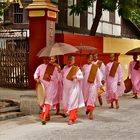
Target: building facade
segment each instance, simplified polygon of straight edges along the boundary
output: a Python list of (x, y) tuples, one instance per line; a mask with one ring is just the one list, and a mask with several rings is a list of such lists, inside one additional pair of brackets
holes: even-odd
[[(53, 0), (51, 1), (58, 6), (59, 11), (58, 16), (58, 20), (56, 23), (56, 31), (59, 32), (65, 32), (83, 34), (89, 34), (89, 32), (96, 14), (96, 2), (94, 2), (90, 8), (82, 14), (78, 15), (79, 16), (71, 15), (70, 17), (70, 10), (69, 6), (74, 4), (78, 0)], [(117, 9), (116, 11), (112, 13), (113, 12), (103, 11), (103, 12), (97, 31), (97, 35), (106, 36), (122, 37), (131, 38), (140, 38), (139, 29), (133, 25), (134, 24), (129, 21), (127, 21), (121, 18), (118, 14)], [(18, 0), (13, 0), (13, 1), (9, 8), (5, 12), (3, 21), (5, 28), (16, 29), (29, 29), (28, 12), (26, 8), (33, 0), (21, 0), (23, 7), (24, 8), (19, 8), (21, 7), (17, 1)]]
[[(55, 26), (55, 42), (61, 42), (68, 43), (75, 46), (83, 45), (88, 46), (93, 46), (98, 49), (99, 57), (102, 60), (106, 63), (109, 61), (108, 53), (114, 53), (121, 54), (119, 60), (124, 68), (125, 74), (124, 79), (127, 75), (128, 68), (128, 64), (131, 59), (131, 57), (124, 55), (127, 51), (136, 47), (140, 45), (140, 33), (139, 28), (129, 20), (125, 20), (120, 17), (117, 12), (111, 13), (107, 11), (103, 11), (103, 13), (98, 27), (96, 36), (90, 36), (88, 35), (96, 14), (96, 10), (95, 8), (96, 4), (95, 1), (89, 9), (83, 13), (77, 16), (74, 15), (70, 16), (70, 11), (69, 6), (77, 2), (74, 0), (52, 0), (53, 3), (58, 6), (59, 11), (57, 20)], [(28, 12), (26, 8), (28, 4), (32, 3), (32, 0), (21, 0), (23, 8), (22, 9), (20, 4), (16, 0), (10, 5), (9, 9), (5, 11), (3, 24), (5, 29), (16, 30), (25, 30), (29, 31), (29, 25)], [(36, 48), (40, 49), (46, 45), (46, 41), (47, 40), (43, 39), (43, 45), (41, 46), (36, 44), (36, 47), (32, 46), (32, 52), (27, 54), (32, 55), (32, 58), (36, 60), (34, 64), (34, 68), (32, 69), (32, 73), (27, 74), (32, 76), (34, 71), (37, 66), (39, 60), (35, 57), (35, 50)], [(91, 51), (87, 52), (84, 51), (80, 54), (75, 54), (77, 58), (76, 64), (80, 66), (84, 64), (86, 56)], [(43, 24), (38, 20), (40, 28), (35, 31), (39, 38), (46, 38), (42, 36), (42, 31), (47, 34), (47, 30), (43, 30), (44, 24), (46, 27), (46, 20)], [(66, 61), (66, 56), (62, 57), (64, 58), (60, 58), (60, 63), (64, 64)], [(31, 77), (30, 83), (34, 82), (33, 77)], [(36, 25), (32, 23), (33, 26)]]

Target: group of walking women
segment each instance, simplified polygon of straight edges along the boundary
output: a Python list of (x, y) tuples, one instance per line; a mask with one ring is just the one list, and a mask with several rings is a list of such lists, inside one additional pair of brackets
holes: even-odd
[[(108, 104), (110, 104), (110, 108), (114, 108), (119, 109), (119, 97), (124, 93), (125, 87), (123, 80), (123, 70), (120, 64), (115, 59), (115, 54), (110, 54), (110, 62), (105, 65), (102, 61), (98, 60), (98, 54), (96, 53), (94, 54), (89, 54), (87, 57), (87, 63), (81, 68), (75, 65), (75, 56), (69, 56), (67, 60), (67, 64), (62, 69), (56, 62), (56, 56), (47, 57), (43, 57), (43, 64), (39, 65), (36, 70), (34, 74), (34, 78), (37, 83), (41, 81), (44, 86), (45, 90), (45, 100), (44, 104), (40, 105), (42, 111), (40, 115), (43, 126), (50, 118), (50, 110), (55, 107), (57, 111), (56, 114), (60, 114), (65, 117), (66, 115), (68, 118), (68, 124), (71, 125), (75, 123), (77, 118), (78, 109), (82, 107), (86, 107), (85, 113), (91, 121), (93, 117), (93, 112), (95, 108), (95, 104), (98, 99), (100, 106), (103, 106), (102, 96), (105, 95)], [(60, 104), (62, 101), (63, 113), (60, 113)], [(140, 86), (139, 89), (140, 91)]]

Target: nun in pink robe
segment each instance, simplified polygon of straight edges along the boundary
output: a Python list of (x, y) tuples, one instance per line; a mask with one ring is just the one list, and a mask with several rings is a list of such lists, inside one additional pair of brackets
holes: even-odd
[(83, 75), (80, 69), (78, 67), (78, 70), (74, 76), (73, 75), (73, 80), (69, 80), (68, 81), (67, 76), (75, 62), (75, 57), (73, 56), (69, 56), (68, 61), (68, 65), (65, 66), (62, 71), (63, 90), (62, 96), (62, 100), (64, 112), (68, 114), (69, 116), (69, 120), (68, 124), (70, 125), (74, 123), (75, 123), (75, 122), (77, 118), (78, 107), (79, 108), (83, 107), (85, 106), (82, 92), (81, 82), (79, 82), (83, 79)]
[[(99, 68), (103, 76), (102, 80), (102, 84), (105, 84), (105, 65), (102, 61), (98, 60), (98, 54), (96, 53), (93, 54), (93, 59), (92, 64), (97, 64), (97, 66), (100, 61), (101, 64)], [(100, 95), (98, 95), (98, 100), (101, 106), (102, 106), (103, 102), (102, 100), (102, 96)]]
[(111, 102), (111, 107), (109, 108), (114, 108), (113, 103), (114, 101), (116, 104), (116, 109), (120, 108), (119, 107), (119, 103), (118, 99), (120, 95), (121, 96), (124, 93), (125, 87), (123, 80), (123, 72), (122, 68), (120, 64), (118, 66), (114, 77), (110, 76), (110, 71), (112, 67), (115, 57), (115, 54), (110, 54), (110, 61), (106, 66), (106, 73), (105, 71), (106, 77), (106, 95), (107, 103), (110, 104)]
[(85, 104), (87, 108), (86, 109), (86, 114), (89, 115), (89, 119), (93, 119), (93, 111), (95, 107), (95, 103), (98, 96), (97, 90), (101, 85), (101, 83), (103, 76), (99, 68), (98, 69), (96, 73), (95, 79), (93, 83), (89, 83), (88, 80), (89, 75), (92, 65), (93, 56), (91, 55), (89, 55), (87, 59), (88, 60), (88, 64), (85, 64), (82, 69), (84, 77), (83, 82), (82, 80), (82, 85), (83, 93)]
[(56, 115), (59, 115), (60, 113), (60, 104), (62, 97), (62, 80), (61, 76), (62, 78), (61, 73), (61, 69), (60, 65), (56, 63), (57, 59), (56, 56), (51, 56), (50, 59), (50, 63), (56, 67), (58, 71), (59, 75), (60, 78), (57, 80), (55, 80), (55, 86), (57, 89), (54, 95), (53, 102), (53, 109), (56, 109)]
[(135, 67), (137, 60), (137, 55), (134, 55), (133, 58), (134, 60), (130, 62), (128, 71), (128, 75), (131, 79), (132, 83), (132, 88), (134, 96), (133, 98), (137, 99), (137, 95), (140, 91), (140, 67), (136, 69)]
[(43, 108), (42, 112), (43, 111), (40, 116), (42, 119), (42, 124), (45, 124), (46, 123), (46, 119), (49, 115), (50, 108), (53, 104), (53, 102), (54, 96), (57, 91), (58, 88), (56, 82), (57, 81), (59, 80), (59, 75), (58, 71), (56, 67), (55, 68), (53, 72), (53, 75), (50, 76), (50, 81), (47, 81), (43, 79), (45, 72), (46, 69), (48, 65), (48, 63), (50, 59), (50, 58), (45, 57), (44, 59), (43, 57), (43, 61), (44, 63), (38, 66), (34, 74), (34, 78), (36, 81), (37, 82), (41, 81), (43, 84), (44, 85), (46, 94), (45, 103), (43, 107)]
[[(104, 75), (105, 77), (105, 67), (106, 67), (104, 63), (101, 61), (102, 62), (100, 68), (101, 73), (102, 71), (103, 79), (102, 80), (106, 79), (105, 78)], [(99, 60), (98, 59), (98, 54), (93, 54), (93, 57), (95, 60), (92, 61), (92, 64), (98, 64)], [(95, 57), (96, 57), (97, 58), (95, 58)]]

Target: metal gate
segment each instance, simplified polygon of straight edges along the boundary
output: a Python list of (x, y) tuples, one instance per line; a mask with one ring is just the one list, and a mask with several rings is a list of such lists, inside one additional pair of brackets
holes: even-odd
[(0, 87), (17, 88), (27, 88), (28, 86), (28, 68), (29, 50), (28, 39), (27, 35), (27, 31), (1, 31), (0, 34)]

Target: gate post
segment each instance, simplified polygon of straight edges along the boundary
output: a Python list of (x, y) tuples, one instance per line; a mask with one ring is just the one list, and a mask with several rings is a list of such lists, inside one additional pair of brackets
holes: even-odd
[(29, 12), (29, 50), (29, 71), (28, 75), (29, 79), (29, 87), (31, 88), (35, 88), (35, 82), (33, 78), (33, 75), (37, 66), (41, 63), (41, 60), (36, 56), (39, 50), (46, 46), (47, 47), (53, 45), (55, 38), (55, 23), (57, 15), (58, 9), (57, 7), (50, 2), (52, 0), (33, 0), (33, 3), (29, 4), (27, 8)]

